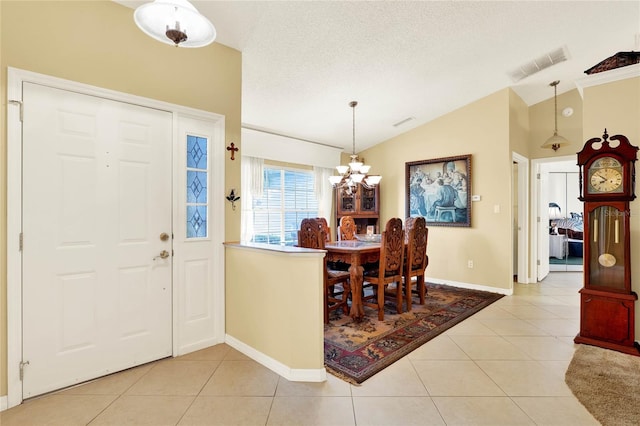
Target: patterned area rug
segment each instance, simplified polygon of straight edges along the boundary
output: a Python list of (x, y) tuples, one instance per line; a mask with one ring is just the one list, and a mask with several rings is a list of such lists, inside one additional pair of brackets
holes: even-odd
[(332, 312), (329, 324), (325, 325), (324, 342), (324, 352), (325, 366), (329, 372), (351, 383), (359, 384), (446, 330), (501, 298), (501, 294), (459, 288), (438, 284), (427, 283), (427, 296), (425, 305), (419, 305), (415, 295), (412, 311), (397, 315), (394, 302), (388, 301), (385, 306), (385, 319), (381, 323), (377, 319), (377, 314), (371, 309), (365, 308), (365, 317), (360, 321), (354, 321), (337, 310)]

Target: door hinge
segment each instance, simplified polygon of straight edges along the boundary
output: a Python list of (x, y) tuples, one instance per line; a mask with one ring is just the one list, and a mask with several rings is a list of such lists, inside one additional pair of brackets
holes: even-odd
[(20, 233), (19, 236), (19, 251), (23, 251), (23, 233)]
[(9, 100), (8, 103), (10, 104), (19, 105), (20, 110), (19, 111), (19, 118), (22, 123), (23, 119), (23, 102), (18, 100)]
[(540, 223), (541, 221), (541, 219), (538, 215), (537, 220), (537, 222)]
[(537, 265), (540, 266), (541, 264), (541, 262), (538, 258), (537, 263)]
[(23, 381), (24, 377), (24, 367), (27, 365), (29, 365), (29, 361), (23, 362), (25, 361), (19, 363), (19, 371), (20, 381)]

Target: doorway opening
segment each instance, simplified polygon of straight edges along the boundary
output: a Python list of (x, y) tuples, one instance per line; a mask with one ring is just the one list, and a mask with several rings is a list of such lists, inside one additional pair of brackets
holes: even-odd
[(579, 194), (578, 171), (575, 155), (532, 160), (532, 173), (536, 183), (533, 187), (534, 191), (532, 195), (532, 217), (536, 217), (535, 239), (532, 252), (532, 264), (537, 266), (536, 276), (538, 281), (542, 281), (550, 271), (559, 272), (582, 272), (582, 216), (583, 208), (582, 203), (577, 198)]

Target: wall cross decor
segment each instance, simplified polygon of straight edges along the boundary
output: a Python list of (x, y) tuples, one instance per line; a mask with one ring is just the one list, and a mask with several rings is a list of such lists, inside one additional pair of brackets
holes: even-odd
[(226, 147), (227, 151), (231, 151), (231, 155), (230, 159), (235, 161), (234, 154), (235, 156), (235, 152), (239, 151), (239, 148), (235, 147), (234, 143), (233, 142), (229, 145), (231, 146)]

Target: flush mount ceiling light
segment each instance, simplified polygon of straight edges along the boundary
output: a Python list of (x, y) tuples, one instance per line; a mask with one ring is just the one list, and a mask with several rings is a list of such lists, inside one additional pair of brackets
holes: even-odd
[(156, 0), (151, 3), (147, 3), (137, 8), (134, 13), (134, 20), (136, 24), (144, 33), (161, 42), (172, 45), (184, 47), (202, 47), (214, 42), (216, 35), (216, 31), (213, 25), (207, 18), (200, 14), (194, 6), (187, 0)]
[(379, 175), (367, 175), (371, 166), (366, 165), (362, 162), (358, 160), (358, 156), (355, 152), (355, 107), (359, 104), (355, 101), (351, 101), (348, 105), (352, 108), (353, 122), (353, 149), (350, 163), (346, 165), (335, 166), (340, 174), (339, 176), (335, 175), (328, 178), (334, 188), (341, 188), (350, 194), (354, 192), (358, 184), (360, 184), (367, 188), (372, 188), (379, 184), (382, 177)]
[(555, 123), (554, 132), (553, 136), (548, 139), (540, 148), (550, 148), (557, 151), (561, 146), (571, 144), (568, 140), (558, 134), (557, 125), (557, 118), (558, 114), (557, 109), (557, 86), (559, 83), (559, 81), (555, 81), (549, 84), (550, 86), (554, 87), (554, 115)]

